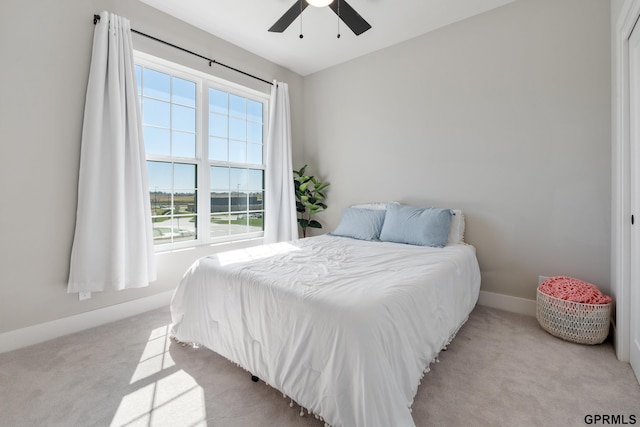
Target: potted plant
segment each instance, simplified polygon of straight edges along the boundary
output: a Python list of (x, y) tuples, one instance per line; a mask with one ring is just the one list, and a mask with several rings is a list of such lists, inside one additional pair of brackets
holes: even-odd
[(297, 219), (298, 223), (302, 229), (303, 237), (306, 237), (307, 228), (322, 228), (321, 223), (311, 217), (326, 209), (327, 205), (323, 202), (326, 198), (324, 191), (330, 184), (319, 180), (313, 176), (305, 174), (307, 166), (306, 163), (299, 171), (293, 170), (296, 201)]

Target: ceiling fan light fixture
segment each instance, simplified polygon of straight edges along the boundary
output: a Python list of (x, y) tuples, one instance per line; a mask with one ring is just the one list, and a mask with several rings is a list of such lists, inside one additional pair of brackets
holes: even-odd
[(332, 0), (306, 0), (309, 5), (316, 7), (325, 7), (332, 3), (334, 1)]
[(309, 5), (316, 7), (328, 7), (338, 16), (339, 20), (345, 23), (353, 32), (357, 37), (371, 28), (371, 25), (365, 20), (348, 4), (347, 0), (339, 0), (336, 2), (333, 0), (295, 0), (295, 3), (267, 30), (270, 32), (282, 33), (296, 20)]

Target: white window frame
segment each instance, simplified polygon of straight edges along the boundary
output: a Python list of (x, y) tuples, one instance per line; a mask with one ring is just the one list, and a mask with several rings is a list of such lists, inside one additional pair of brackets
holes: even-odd
[[(242, 241), (264, 237), (264, 231), (232, 235), (212, 238), (210, 228), (211, 209), (210, 166), (223, 166), (266, 170), (266, 164), (265, 159), (268, 130), (269, 104), (269, 95), (265, 93), (240, 85), (182, 65), (138, 51), (134, 50), (134, 64), (146, 67), (196, 83), (196, 159), (175, 157), (173, 161), (195, 164), (197, 168), (197, 238), (192, 240), (168, 243), (154, 244), (155, 252), (162, 252), (204, 245)], [(262, 103), (263, 108), (262, 145), (263, 152), (262, 156), (264, 162), (260, 165), (256, 164), (210, 161), (208, 154), (208, 138), (209, 134), (208, 123), (209, 88), (216, 89)], [(167, 156), (158, 156), (151, 154), (146, 154), (146, 160), (155, 161), (167, 161)], [(263, 219), (267, 214), (267, 208), (265, 204)]]

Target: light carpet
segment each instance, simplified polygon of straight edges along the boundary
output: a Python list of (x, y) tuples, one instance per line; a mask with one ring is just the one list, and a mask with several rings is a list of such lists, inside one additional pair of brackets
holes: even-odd
[[(223, 427), (294, 426), (323, 426), (321, 422), (306, 413), (301, 418), (299, 407), (292, 408), (279, 392), (261, 382), (253, 384), (247, 372), (205, 348), (195, 349), (179, 345), (168, 338), (170, 316), (165, 308), (40, 344), (0, 355), (0, 427), (39, 426), (219, 426)], [(422, 382), (413, 405), (413, 416), (417, 426), (584, 426), (596, 415), (618, 416), (618, 420), (640, 423), (640, 387), (629, 365), (617, 360), (610, 342), (595, 346), (573, 344), (551, 336), (540, 328), (534, 318), (477, 306), (452, 343)]]

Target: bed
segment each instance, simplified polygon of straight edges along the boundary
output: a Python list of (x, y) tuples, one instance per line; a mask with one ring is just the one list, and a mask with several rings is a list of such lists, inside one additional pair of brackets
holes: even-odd
[(444, 247), (432, 247), (387, 241), (371, 240), (327, 234), (320, 236), (222, 253), (198, 259), (189, 269), (176, 289), (171, 303), (172, 335), (178, 341), (202, 345), (236, 363), (334, 427), (414, 426), (410, 408), (421, 380), (430, 365), (464, 323), (477, 301), (480, 284), (480, 274), (474, 246), (449, 240)]

